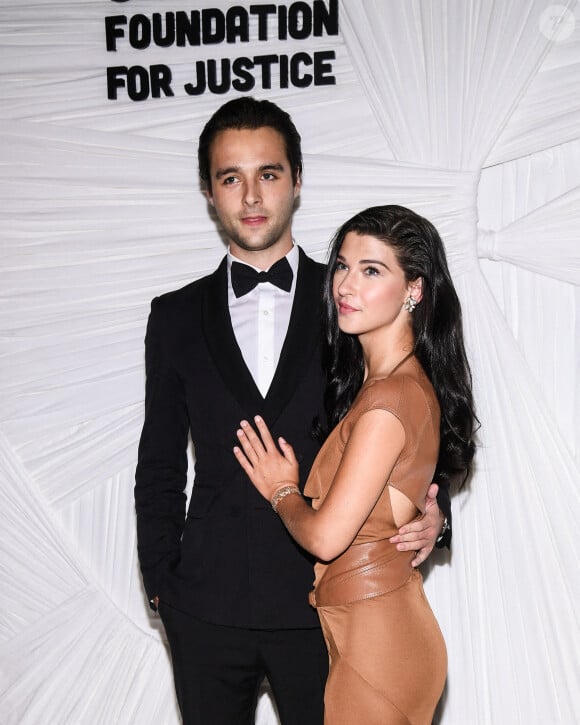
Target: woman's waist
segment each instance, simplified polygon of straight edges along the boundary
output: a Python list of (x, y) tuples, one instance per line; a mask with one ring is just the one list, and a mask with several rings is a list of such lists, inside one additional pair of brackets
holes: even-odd
[(343, 554), (326, 566), (309, 597), (310, 604), (315, 607), (328, 606), (336, 606), (377, 596), (393, 591), (404, 585), (412, 574), (413, 570), (411, 562), (415, 555), (413, 551), (398, 551), (395, 545), (386, 540), (380, 540), (350, 546)]

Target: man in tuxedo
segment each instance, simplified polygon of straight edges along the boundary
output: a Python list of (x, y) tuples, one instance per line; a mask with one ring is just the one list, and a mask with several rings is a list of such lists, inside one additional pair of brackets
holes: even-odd
[[(316, 612), (307, 603), (313, 579), (312, 558), (295, 544), (270, 506), (249, 482), (232, 453), (239, 421), (261, 413), (275, 438), (282, 434), (293, 446), (299, 461), (302, 488), (319, 447), (311, 433), (313, 420), (322, 413), (325, 378), (321, 360), (321, 291), (323, 268), (293, 243), (291, 226), (294, 207), (301, 188), (302, 159), (300, 137), (289, 115), (273, 103), (242, 96), (223, 105), (208, 121), (199, 139), (199, 176), (230, 248), (215, 272), (153, 301), (146, 334), (146, 402), (135, 488), (139, 558), (145, 587), (153, 609), (159, 609), (170, 644), (177, 696), (185, 725), (240, 725), (253, 722), (259, 684), (267, 675), (283, 725), (322, 725), (323, 695), (328, 659)], [(401, 530), (399, 547), (417, 551), (415, 565), (427, 557), (450, 512), (448, 490), (442, 487), (435, 502), (436, 485), (431, 487), (426, 518)], [(186, 512), (187, 436), (191, 434), (195, 453), (195, 482)]]

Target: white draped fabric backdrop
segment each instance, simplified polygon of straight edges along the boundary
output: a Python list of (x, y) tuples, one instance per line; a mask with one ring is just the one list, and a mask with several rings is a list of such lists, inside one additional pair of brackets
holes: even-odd
[[(336, 85), (254, 92), (282, 104), (292, 115), (303, 137), (305, 172), (302, 200), (295, 218), (295, 239), (314, 257), (323, 261), (332, 231), (351, 214), (371, 204), (400, 203), (427, 215), (441, 230), (462, 305), (481, 427), (474, 476), (453, 499), (454, 533), (451, 555), (435, 554), (425, 570), (427, 592), (445, 636), (449, 654), (448, 683), (436, 717), (438, 723), (508, 725), (580, 722), (578, 606), (580, 275), (580, 10), (574, 2), (538, 0), (341, 0), (339, 36), (312, 39), (318, 49), (335, 49)], [(1, 284), (0, 527), (0, 722), (10, 725), (149, 723), (173, 725), (179, 721), (162, 627), (146, 606), (136, 559), (133, 480), (144, 393), (143, 336), (151, 298), (210, 272), (225, 252), (196, 178), (196, 139), (209, 114), (235, 94), (106, 101), (105, 65), (142, 63), (142, 51), (127, 51), (113, 62), (104, 45), (104, 15), (167, 10), (151, 0), (121, 4), (92, 0), (3, 0), (0, 6), (1, 151), (0, 162)], [(168, 63), (187, 80), (194, 59), (241, 54), (239, 47), (168, 48), (150, 53), (147, 61)], [(257, 723), (278, 723), (267, 692), (259, 700)], [(303, 49), (303, 42), (272, 40), (267, 52), (288, 53)], [(170, 9), (229, 8), (230, 2), (210, 0), (206, 4), (174, 2)], [(258, 43), (243, 55), (264, 51)]]

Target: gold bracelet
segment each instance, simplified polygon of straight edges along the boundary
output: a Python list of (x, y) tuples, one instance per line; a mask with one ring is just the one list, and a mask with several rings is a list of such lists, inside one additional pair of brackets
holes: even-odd
[(299, 489), (296, 485), (289, 485), (281, 488), (275, 493), (271, 500), (271, 505), (274, 511), (277, 513), (277, 507), (280, 501), (287, 496), (291, 494), (295, 494), (302, 495)]

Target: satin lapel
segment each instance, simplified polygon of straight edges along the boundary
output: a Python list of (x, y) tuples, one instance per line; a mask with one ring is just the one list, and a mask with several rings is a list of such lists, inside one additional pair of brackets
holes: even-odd
[(208, 288), (203, 303), (203, 322), (204, 332), (210, 354), (217, 369), (231, 393), (249, 414), (253, 414), (263, 409), (264, 401), (246, 365), (235, 337), (229, 312), (227, 297), (227, 264), (225, 258), (209, 279)]
[(291, 398), (295, 389), (308, 367), (313, 355), (317, 350), (321, 337), (321, 316), (322, 276), (320, 266), (299, 249), (299, 263), (297, 283), (288, 332), (282, 350), (279, 363), (273, 380), (266, 397), (264, 417), (273, 424)]

